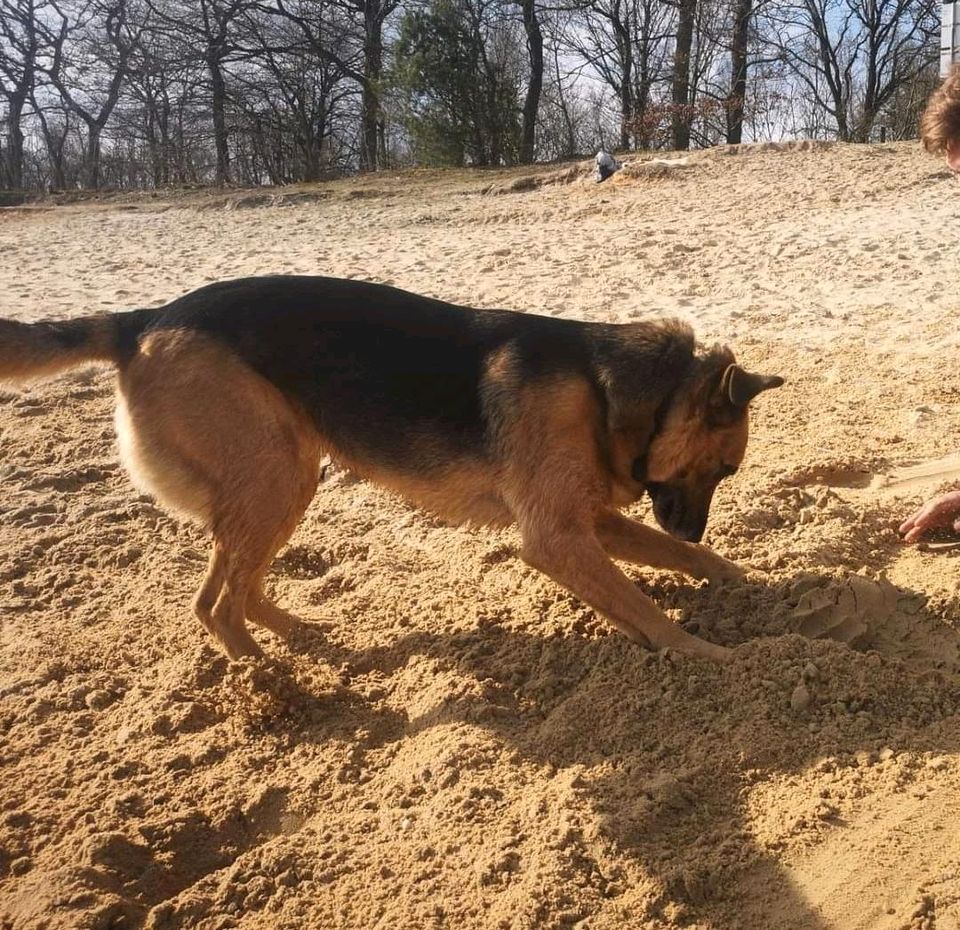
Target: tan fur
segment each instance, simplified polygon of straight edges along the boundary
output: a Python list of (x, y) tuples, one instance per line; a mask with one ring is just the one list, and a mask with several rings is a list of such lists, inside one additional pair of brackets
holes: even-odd
[[(614, 487), (597, 452), (598, 404), (587, 383), (573, 379), (554, 381), (521, 390), (518, 400), (518, 415), (504, 439), (505, 458), (504, 495), (520, 527), (523, 539), (522, 557), (606, 616), (618, 630), (649, 648), (671, 647), (685, 653), (723, 660), (728, 650), (691, 636), (667, 618), (611, 561), (603, 540), (619, 555), (656, 565), (655, 549), (669, 537), (644, 527), (643, 540), (647, 545), (627, 548), (616, 544), (618, 523), (611, 532), (610, 505)], [(680, 559), (667, 557), (673, 567), (684, 569)], [(630, 527), (634, 522), (621, 518)], [(692, 566), (692, 558), (683, 565)]]
[(369, 461), (359, 459), (343, 452), (333, 442), (325, 441), (325, 451), (341, 465), (357, 475), (396, 493), (417, 506), (436, 515), (453, 524), (470, 522), (482, 526), (505, 526), (512, 522), (511, 514), (505, 505), (497, 487), (496, 469), (492, 462), (465, 458), (444, 463), (439, 467), (430, 468), (429, 474), (415, 475), (394, 472)]
[[(749, 432), (749, 418), (745, 408), (729, 422), (730, 412), (726, 411), (722, 424), (711, 424), (710, 419), (718, 404), (713, 374), (709, 369), (702, 378), (691, 382), (675, 400), (664, 428), (651, 443), (647, 453), (647, 473), (651, 481), (672, 481), (686, 487), (689, 499), (697, 499), (713, 492), (713, 477), (723, 465), (738, 466), (745, 454)], [(727, 349), (715, 353), (715, 365), (720, 369), (733, 362), (733, 356)]]
[(696, 411), (676, 411), (671, 417), (666, 429), (652, 442), (648, 455), (648, 471), (651, 481), (675, 479), (681, 474), (686, 475), (688, 483), (695, 484), (714, 471), (720, 463), (740, 464), (744, 456), (749, 434), (749, 422), (746, 413), (732, 425), (710, 428)]
[(293, 621), (262, 597), (261, 582), (268, 565), (298, 523), (314, 493), (318, 480), (321, 445), (315, 430), (281, 393), (226, 349), (196, 333), (168, 330), (147, 336), (140, 351), (119, 378), (118, 430), (122, 457), (136, 483), (170, 508), (197, 520), (209, 529), (215, 541), (208, 571), (194, 604), (198, 617), (232, 658), (260, 652), (243, 623), (245, 617), (270, 629), (288, 631)]
[(621, 422), (610, 430), (608, 436), (609, 463), (611, 474), (611, 502), (618, 506), (624, 506), (636, 499), (636, 484), (631, 475), (633, 462), (646, 452), (647, 443), (654, 428), (655, 408), (652, 403), (632, 409), (629, 421)]
[(703, 546), (678, 540), (654, 528), (628, 518), (619, 512), (611, 509), (600, 513), (597, 523), (597, 533), (602, 544), (612, 558), (650, 567), (681, 572), (693, 578), (700, 578), (714, 582), (740, 578), (745, 574), (742, 569)]

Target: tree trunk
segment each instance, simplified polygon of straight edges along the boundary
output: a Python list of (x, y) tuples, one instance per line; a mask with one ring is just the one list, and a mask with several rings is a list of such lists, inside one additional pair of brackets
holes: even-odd
[(64, 146), (65, 138), (58, 144), (54, 144), (53, 148), (47, 148), (51, 155), (52, 171), (52, 183), (55, 190), (65, 190), (67, 185), (64, 161)]
[(22, 127), (23, 109), (33, 93), (35, 86), (36, 63), (38, 52), (38, 27), (32, 3), (25, 10), (21, 10), (17, 20), (27, 33), (27, 41), (23, 53), (22, 71), (7, 94), (7, 113), (6, 122), (8, 127), (6, 160), (8, 179), (11, 189), (20, 189), (23, 184), (24, 154), (24, 142), (25, 138)]
[(650, 5), (645, 3), (640, 30), (638, 47), (639, 58), (635, 65), (637, 77), (633, 103), (634, 148), (649, 149), (653, 138), (652, 128), (647, 118), (653, 80), (651, 73), (651, 49), (652, 43), (650, 22), (651, 18)]
[(154, 99), (147, 98), (145, 102), (145, 118), (144, 131), (150, 158), (152, 180), (155, 188), (161, 186), (162, 163), (161, 148), (158, 138), (157, 130), (158, 120)]
[(619, 148), (623, 150), (629, 150), (631, 141), (631, 133), (634, 127), (634, 117), (633, 70), (634, 70), (633, 45), (628, 23), (620, 21), (614, 23), (621, 66), (619, 93), (621, 114)]
[(375, 0), (368, 0), (364, 5), (365, 29), (364, 66), (362, 86), (361, 115), (361, 139), (360, 169), (375, 171), (379, 166), (379, 126), (381, 117), (380, 96), (380, 86), (382, 74), (383, 43), (382, 38), (382, 22), (380, 16), (380, 4)]
[(215, 183), (220, 186), (230, 182), (230, 170), (228, 136), (226, 124), (226, 88), (219, 59), (210, 57), (207, 62), (211, 78), (212, 100), (212, 115), (217, 159)]
[(535, 155), (535, 132), (543, 81), (543, 37), (536, 9), (536, 0), (521, 0), (521, 4), (530, 60), (529, 80), (523, 110), (523, 120), (519, 162), (525, 164), (533, 163)]
[(160, 161), (160, 170), (156, 183), (163, 185), (169, 184), (171, 179), (171, 157), (174, 147), (170, 136), (169, 121), (169, 104), (165, 96), (157, 108), (157, 115), (159, 135)]
[(748, 42), (750, 23), (752, 12), (752, 0), (737, 0), (733, 29), (731, 52), (731, 67), (732, 79), (730, 92), (727, 103), (727, 144), (739, 144), (742, 140), (742, 133), (748, 70)]
[(21, 189), (23, 182), (24, 140), (24, 134), (21, 127), (21, 119), (26, 94), (23, 99), (11, 98), (9, 104), (8, 117), (7, 170), (10, 189)]
[(23, 183), (24, 143), (25, 138), (22, 128), (22, 114), (28, 98), (33, 93), (35, 69), (32, 56), (36, 55), (36, 43), (32, 41), (29, 53), (31, 57), (25, 64), (21, 77), (7, 98), (8, 108), (7, 117), (8, 135), (7, 170), (11, 189), (20, 189)]
[(83, 184), (89, 189), (98, 189), (100, 184), (100, 165), (101, 147), (100, 142), (102, 130), (102, 126), (95, 124), (88, 124), (88, 137), (84, 157), (84, 173)]
[(634, 113), (633, 92), (632, 83), (623, 79), (620, 89), (621, 120), (620, 127), (619, 147), (623, 150), (629, 150)]
[(858, 116), (853, 133), (854, 141), (862, 143), (869, 142), (874, 122), (879, 109), (877, 101), (878, 93), (878, 80), (877, 51), (874, 44), (875, 25), (871, 23), (868, 27), (870, 33), (868, 46), (869, 50), (862, 111)]
[(362, 93), (362, 144), (360, 156), (360, 169), (374, 171), (378, 169), (378, 120), (380, 109), (379, 93), (369, 75), (365, 75)]
[(692, 120), (690, 110), (690, 56), (692, 47), (696, 10), (696, 0), (680, 0), (673, 73), (672, 92), (672, 102), (673, 106), (672, 121), (673, 145), (676, 150), (688, 150), (690, 145), (690, 128)]
[(42, 108), (38, 107), (35, 99), (33, 99), (33, 105), (39, 119), (49, 158), (52, 176), (51, 183), (52, 189), (63, 190), (66, 186), (66, 182), (64, 166), (64, 152), (65, 144), (69, 131), (69, 125), (66, 115), (63, 133), (58, 139), (48, 121)]

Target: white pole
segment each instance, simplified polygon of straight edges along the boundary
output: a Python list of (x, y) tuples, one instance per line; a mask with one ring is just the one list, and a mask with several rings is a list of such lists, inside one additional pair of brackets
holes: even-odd
[(940, 64), (940, 76), (945, 78), (953, 64), (960, 62), (960, 0), (944, 0), (942, 7), (941, 49)]

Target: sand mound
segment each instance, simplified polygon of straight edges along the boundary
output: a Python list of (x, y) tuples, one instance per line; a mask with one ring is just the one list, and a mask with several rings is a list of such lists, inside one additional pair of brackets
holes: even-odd
[(623, 167), (614, 177), (614, 181), (635, 180), (643, 179), (650, 180), (662, 180), (670, 177), (675, 173), (689, 170), (695, 166), (697, 160), (697, 156), (685, 156), (687, 157), (663, 158), (655, 158), (647, 160), (629, 160), (624, 163)]
[[(256, 192), (237, 195), (226, 199), (222, 205), (229, 210), (253, 209), (267, 207), (279, 207), (300, 206), (324, 200), (333, 195), (330, 191), (299, 191), (279, 193)], [(363, 192), (369, 196), (369, 192)]]
[[(594, 161), (588, 161), (575, 164), (557, 171), (519, 176), (506, 181), (498, 181), (484, 189), (484, 193), (497, 196), (506, 194), (525, 193), (556, 185), (587, 184), (597, 187)], [(684, 157), (662, 158), (636, 157), (624, 159), (621, 169), (610, 178), (608, 183), (621, 183), (627, 180), (655, 180), (668, 178), (674, 172), (693, 167), (699, 158), (698, 153)]]
[(768, 142), (745, 143), (726, 145), (719, 145), (706, 150), (700, 154), (708, 157), (712, 155), (737, 155), (741, 156), (774, 153), (817, 152), (828, 151), (839, 144), (835, 142), (824, 140), (791, 140), (779, 142), (772, 141)]
[(487, 197), (491, 174), (418, 172), (328, 184), (296, 209), (194, 209), (209, 194), (146, 200), (131, 212), (91, 204), (10, 214), (0, 231), (0, 314), (24, 319), (153, 305), (206, 282), (242, 274), (290, 272), (362, 276), (471, 304), (609, 321), (680, 314), (708, 341), (731, 341), (744, 364), (788, 379), (753, 410), (748, 454), (737, 476), (719, 485), (705, 542), (752, 569), (743, 582), (715, 588), (660, 571), (626, 569), (678, 624), (736, 650), (725, 668), (641, 650), (517, 557), (518, 535), (448, 527), (329, 467), (311, 509), (267, 580), (268, 592), (305, 619), (291, 643), (257, 631), (270, 660), (232, 665), (212, 649), (189, 606), (206, 561), (206, 540), (138, 495), (116, 462), (112, 374), (94, 368), (0, 396), (0, 928), (4, 930), (370, 928), (737, 930), (917, 930), (960, 923), (960, 726), (960, 598), (958, 553), (902, 547), (895, 526), (927, 494), (956, 477), (960, 382), (948, 360), (958, 351), (955, 243), (956, 199), (918, 146), (838, 147), (636, 162), (656, 181), (593, 185), (589, 162), (541, 173), (573, 180), (538, 185), (536, 197)]
[[(692, 169), (705, 158), (717, 155), (750, 155), (793, 152), (819, 152), (829, 150), (835, 143), (818, 140), (799, 140), (784, 142), (749, 143), (719, 146), (703, 151), (692, 152), (684, 156), (652, 157), (647, 155), (622, 157), (622, 168), (612, 176), (612, 181), (619, 183), (629, 180), (661, 180), (669, 178), (673, 173)], [(588, 160), (554, 172), (522, 175), (505, 181), (498, 181), (485, 188), (484, 193), (498, 195), (533, 192), (547, 186), (586, 182), (595, 183), (595, 164)]]
[(569, 184), (578, 181), (592, 179), (594, 170), (593, 162), (581, 162), (559, 170), (543, 173), (523, 175), (504, 181), (495, 182), (484, 189), (483, 193), (496, 196), (507, 194), (532, 192), (546, 186)]
[(897, 592), (893, 585), (883, 579), (878, 581), (854, 575), (838, 583), (806, 592), (801, 598), (794, 612), (798, 633), (811, 638), (829, 637), (838, 641), (853, 644), (862, 639), (869, 630), (872, 623), (880, 623), (892, 616), (897, 604)]

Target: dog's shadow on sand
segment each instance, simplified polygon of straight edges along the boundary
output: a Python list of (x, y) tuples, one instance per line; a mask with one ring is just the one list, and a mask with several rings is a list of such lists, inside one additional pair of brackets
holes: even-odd
[[(869, 631), (858, 647), (791, 634), (782, 617), (763, 635), (762, 611), (821, 587), (826, 591), (836, 577), (804, 575), (772, 586), (754, 578), (718, 592), (683, 584), (656, 593), (688, 628), (738, 649), (726, 667), (646, 651), (611, 633), (546, 636), (489, 622), (459, 633), (410, 632), (387, 646), (354, 650), (306, 624), (289, 644), (295, 654), (345, 670), (348, 679), (388, 678), (423, 660), (476, 687), (458, 688), (415, 717), (384, 698), (365, 699), (346, 684), (337, 700), (302, 693), (303, 700), (328, 708), (294, 738), (319, 741), (366, 731), (368, 751), (444, 724), (468, 722), (483, 727), (522, 759), (559, 772), (576, 772), (568, 788), (590, 813), (592, 839), (572, 839), (580, 861), (590, 860), (590, 848), (607, 848), (628, 874), (602, 877), (600, 897), (622, 897), (629, 911), (632, 883), (645, 882), (648, 896), (636, 902), (644, 921), (696, 922), (696, 926), (828, 929), (829, 925), (780, 864), (777, 851), (793, 841), (812, 845), (844, 822), (843, 801), (831, 796), (830, 780), (870, 779), (872, 766), (892, 766), (903, 753), (960, 751), (960, 729), (947, 722), (960, 709), (960, 681), (955, 662), (944, 662), (922, 650), (884, 649), (906, 630), (936, 628), (940, 643), (960, 656), (960, 634), (924, 605), (922, 595), (900, 589), (885, 631)], [(768, 824), (758, 839), (750, 809), (752, 794), (813, 771), (821, 775), (797, 782), (789, 803), (791, 823)], [(891, 901), (864, 900), (864, 911), (884, 914)], [(652, 878), (661, 889), (651, 907), (648, 884)], [(906, 919), (912, 900), (892, 903)]]

